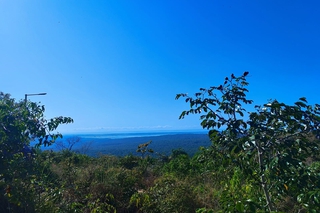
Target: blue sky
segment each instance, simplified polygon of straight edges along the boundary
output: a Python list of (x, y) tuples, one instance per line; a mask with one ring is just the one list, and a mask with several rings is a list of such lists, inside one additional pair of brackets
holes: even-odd
[(58, 128), (61, 133), (77, 132), (171, 130), (200, 129), (198, 116), (190, 116), (182, 120), (177, 119), (182, 111), (189, 108), (183, 100), (174, 100), (177, 93), (195, 93), (202, 87), (216, 86), (223, 82), (224, 78), (232, 73), (239, 75), (246, 71), (250, 72), (248, 80), (250, 84), (248, 97), (254, 100), (254, 104), (262, 104), (273, 98), (292, 105), (299, 97), (305, 96), (311, 104), (319, 103), (320, 51), (320, 1), (252, 1), (213, 1), (131, 0), (87, 1), (82, 0), (56, 1), (30, 1), (1, 0), (0, 5), (0, 91), (11, 94), (16, 100), (23, 99), (25, 93), (47, 92), (47, 96), (33, 96), (29, 99), (46, 105), (46, 118), (62, 115), (72, 117), (75, 123)]

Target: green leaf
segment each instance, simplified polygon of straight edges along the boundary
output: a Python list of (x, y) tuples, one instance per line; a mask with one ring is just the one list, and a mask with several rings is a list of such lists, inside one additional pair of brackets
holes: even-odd
[(244, 212), (244, 206), (242, 202), (240, 201), (238, 201), (235, 207), (237, 211), (242, 212)]
[(296, 104), (294, 105), (296, 105), (300, 107), (304, 107), (308, 106), (304, 103), (299, 101), (294, 103)]
[(299, 100), (300, 100), (307, 103), (306, 97), (303, 97), (299, 98)]

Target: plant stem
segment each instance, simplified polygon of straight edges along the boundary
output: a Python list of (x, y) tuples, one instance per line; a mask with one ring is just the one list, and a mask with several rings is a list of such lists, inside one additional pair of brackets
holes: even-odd
[(267, 204), (267, 206), (270, 212), (276, 211), (275, 210), (271, 201), (271, 200), (267, 185), (267, 180), (266, 182), (264, 171), (263, 154), (264, 153), (260, 146), (257, 146), (258, 152), (258, 156), (260, 169), (261, 177), (260, 175), (261, 181), (261, 185), (264, 192)]

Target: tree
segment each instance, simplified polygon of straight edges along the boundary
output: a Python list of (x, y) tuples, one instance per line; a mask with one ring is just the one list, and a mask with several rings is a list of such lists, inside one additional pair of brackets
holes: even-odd
[[(293, 105), (289, 105), (273, 100), (261, 106), (255, 106), (256, 111), (252, 112), (246, 112), (245, 104), (251, 104), (254, 102), (246, 97), (248, 83), (246, 79), (249, 73), (245, 72), (240, 77), (236, 77), (233, 73), (230, 77), (226, 77), (222, 85), (210, 87), (210, 89), (200, 88), (200, 92), (196, 93), (195, 97), (191, 97), (186, 94), (177, 94), (176, 99), (183, 97), (186, 102), (190, 104), (190, 109), (182, 112), (179, 118), (182, 119), (187, 115), (192, 114), (200, 114), (201, 126), (209, 130), (209, 135), (212, 142), (212, 149), (226, 160), (229, 164), (233, 164), (239, 167), (250, 181), (255, 181), (262, 189), (265, 199), (265, 205), (270, 212), (276, 210), (275, 201), (286, 195), (292, 196), (307, 208), (314, 210), (319, 210), (320, 189), (319, 173), (311, 172), (308, 162), (308, 158), (312, 157), (315, 159), (319, 156), (320, 116), (320, 105), (316, 104), (313, 106), (307, 104), (306, 98), (301, 98)], [(310, 196), (306, 198), (305, 193), (309, 192)], [(305, 197), (304, 201), (298, 197)]]
[[(47, 120), (44, 116), (45, 107), (33, 102), (16, 101), (7, 94), (0, 92), (0, 173), (0, 180), (1, 178), (0, 188), (6, 187), (6, 196), (12, 200), (17, 199), (13, 196), (14, 192), (12, 189), (12, 181), (17, 179), (18, 175), (22, 179), (29, 175), (31, 175), (26, 164), (30, 164), (32, 156), (30, 149), (26, 153), (26, 151), (29, 146), (31, 141), (36, 141), (36, 145), (39, 146), (43, 145), (48, 146), (52, 144), (59, 137), (63, 136), (59, 133), (53, 133), (60, 124), (66, 124), (74, 121), (69, 117), (57, 117)], [(0, 202), (4, 202), (2, 196)]]
[(151, 140), (145, 143), (141, 144), (138, 145), (138, 149), (135, 151), (141, 153), (142, 157), (143, 160), (145, 158), (145, 154), (148, 153), (152, 154), (153, 153), (154, 153), (153, 149), (147, 147), (151, 144), (152, 141)]
[(74, 137), (68, 138), (67, 137), (66, 141), (56, 141), (55, 144), (58, 148), (61, 152), (61, 150), (63, 151), (65, 150), (71, 152), (74, 146), (74, 145), (78, 144), (81, 140), (81, 138), (77, 136)]

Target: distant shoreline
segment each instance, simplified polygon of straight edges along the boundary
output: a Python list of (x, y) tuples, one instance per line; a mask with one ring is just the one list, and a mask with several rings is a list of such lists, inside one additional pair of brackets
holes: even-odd
[(183, 134), (207, 134), (209, 130), (175, 130), (169, 131), (159, 130), (156, 130), (152, 131), (117, 131), (111, 132), (113, 131), (107, 132), (84, 132), (66, 133), (62, 135), (67, 137), (72, 136), (78, 136), (80, 137), (87, 136), (104, 137), (108, 136), (112, 137), (116, 135), (118, 137), (116, 138), (127, 137), (143, 137), (144, 135), (148, 136), (149, 135), (164, 135)]

